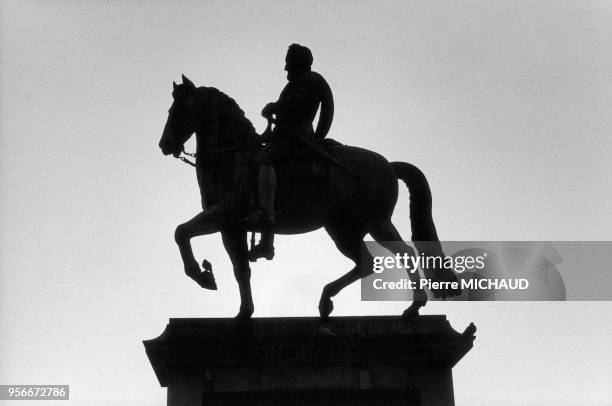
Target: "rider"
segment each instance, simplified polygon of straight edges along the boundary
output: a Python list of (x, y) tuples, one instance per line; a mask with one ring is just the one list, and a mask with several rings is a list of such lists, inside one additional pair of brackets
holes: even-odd
[[(300, 145), (297, 140), (302, 136), (311, 140), (321, 140), (326, 136), (332, 123), (334, 110), (333, 97), (330, 87), (321, 75), (310, 70), (314, 58), (309, 48), (293, 43), (289, 48), (285, 58), (288, 83), (281, 92), (278, 101), (267, 104), (262, 111), (262, 115), (270, 120), (274, 114), (276, 127), (267, 137), (266, 144), (256, 154), (255, 165), (258, 169), (257, 183), (259, 206), (258, 214), (262, 230), (261, 240), (251, 251), (249, 256), (252, 261), (262, 257), (272, 259), (274, 255), (274, 237), (275, 215), (274, 208), (276, 185), (276, 175), (272, 163), (282, 159), (290, 151)], [(313, 129), (313, 123), (320, 104), (321, 110), (316, 130)]]

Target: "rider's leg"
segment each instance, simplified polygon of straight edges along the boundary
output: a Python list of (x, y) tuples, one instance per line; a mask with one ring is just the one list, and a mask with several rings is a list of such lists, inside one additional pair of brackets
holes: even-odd
[(273, 152), (273, 144), (268, 144), (261, 149), (257, 154), (254, 161), (255, 167), (258, 168), (257, 180), (258, 202), (259, 200), (258, 220), (261, 227), (261, 238), (259, 243), (249, 251), (249, 261), (255, 261), (259, 258), (273, 259), (274, 253), (274, 248), (273, 244), (274, 240), (275, 211), (276, 174), (270, 159)]
[(276, 174), (272, 164), (268, 161), (260, 163), (258, 174), (259, 219), (261, 226), (261, 237), (260, 241), (249, 253), (249, 259), (254, 262), (259, 258), (265, 257), (267, 260), (274, 258), (274, 240), (275, 210)]
[[(263, 225), (271, 229), (275, 223), (275, 202), (276, 182), (277, 184), (275, 169), (271, 163), (264, 163), (259, 170), (259, 177), (258, 181), (259, 185), (259, 198), (261, 213), (261, 220)], [(273, 232), (271, 238), (273, 242)]]

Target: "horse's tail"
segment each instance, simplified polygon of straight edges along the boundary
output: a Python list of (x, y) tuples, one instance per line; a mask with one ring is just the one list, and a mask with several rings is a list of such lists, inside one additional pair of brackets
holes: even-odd
[[(432, 196), (428, 182), (424, 174), (414, 165), (403, 162), (390, 163), (396, 174), (397, 178), (405, 183), (410, 193), (410, 212), (412, 240), (419, 253), (426, 257), (440, 257), (443, 263), (445, 258), (432, 217)], [(458, 281), (453, 271), (442, 266), (440, 267), (423, 267), (424, 276), (435, 281), (444, 281), (449, 282)], [(435, 298), (445, 298), (460, 295), (461, 289), (431, 289)], [(439, 259), (433, 263), (440, 263)]]

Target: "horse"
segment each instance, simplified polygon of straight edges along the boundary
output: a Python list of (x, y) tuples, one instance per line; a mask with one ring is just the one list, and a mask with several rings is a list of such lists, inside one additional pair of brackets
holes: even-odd
[[(330, 142), (326, 150), (340, 166), (326, 162), (325, 181), (303, 178), (279, 180), (277, 190), (275, 234), (300, 234), (324, 228), (340, 252), (355, 263), (353, 269), (323, 287), (318, 306), (321, 323), (326, 324), (333, 309), (332, 298), (347, 286), (372, 273), (372, 258), (365, 246), (364, 238), (368, 233), (382, 246), (392, 252), (414, 256), (416, 251), (404, 241), (391, 220), (398, 197), (398, 181), (403, 181), (409, 189), (412, 239), (416, 249), (423, 255), (443, 255), (432, 216), (432, 197), (427, 179), (417, 167), (405, 162), (389, 162), (382, 156), (366, 149)], [(236, 319), (248, 319), (255, 312), (250, 283), (250, 273), (247, 232), (259, 231), (256, 225), (249, 225), (240, 220), (248, 216), (254, 171), (251, 162), (261, 142), (252, 124), (234, 100), (214, 87), (198, 87), (183, 75), (181, 84), (173, 83), (173, 100), (159, 145), (163, 154), (183, 158), (184, 144), (195, 132), (196, 140), (195, 167), (204, 210), (188, 221), (177, 226), (174, 236), (183, 262), (185, 273), (203, 288), (217, 289), (210, 264), (204, 260), (203, 271), (194, 257), (190, 240), (195, 237), (219, 232), (232, 265), (239, 288), (241, 303)], [(408, 272), (409, 279), (416, 284), (411, 305), (402, 313), (405, 318), (415, 317), (428, 300), (427, 292), (419, 287), (420, 273)], [(422, 269), (426, 277), (442, 280), (457, 280), (451, 269)], [(432, 291), (434, 297), (444, 298), (458, 295), (461, 291), (441, 289)], [(352, 168), (351, 174), (345, 168)]]

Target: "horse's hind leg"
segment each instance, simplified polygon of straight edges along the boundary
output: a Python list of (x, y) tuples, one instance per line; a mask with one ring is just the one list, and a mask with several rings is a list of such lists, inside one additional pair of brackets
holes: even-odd
[(239, 287), (241, 302), (240, 309), (236, 318), (241, 319), (247, 319), (251, 317), (254, 311), (254, 306), (252, 297), (250, 281), (251, 273), (248, 256), (247, 232), (241, 228), (222, 229), (222, 235), (223, 243), (232, 263), (235, 277), (238, 283)]
[[(397, 230), (390, 220), (382, 220), (374, 225), (369, 231), (373, 238), (380, 244), (394, 254), (398, 253), (403, 256), (405, 253), (410, 257), (414, 257), (415, 253), (414, 249), (405, 243)], [(418, 269), (407, 270), (409, 278), (415, 287), (413, 290), (413, 303), (403, 312), (403, 316), (407, 318), (418, 316), (419, 309), (425, 305), (427, 301), (427, 294), (420, 286), (420, 275)]]
[(361, 261), (362, 247), (367, 254), (363, 240), (367, 231), (355, 228), (348, 220), (340, 224), (330, 225), (326, 226), (326, 230), (335, 243), (338, 249), (346, 256), (355, 262), (355, 267), (339, 278), (327, 284), (323, 289), (319, 304), (319, 311), (322, 323), (326, 323), (333, 308), (333, 303), (331, 298), (337, 294), (344, 288), (354, 282), (372, 273), (372, 266), (361, 266)]

